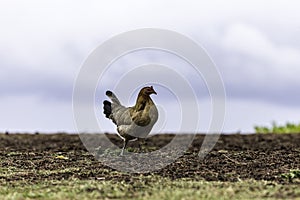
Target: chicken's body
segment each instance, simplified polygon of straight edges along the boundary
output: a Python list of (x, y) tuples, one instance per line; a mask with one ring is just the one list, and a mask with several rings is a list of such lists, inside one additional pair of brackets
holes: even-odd
[(117, 131), (120, 137), (124, 140), (124, 144), (122, 150), (121, 155), (123, 155), (123, 152), (127, 145), (128, 141), (138, 138), (146, 138), (149, 133), (156, 122), (158, 118), (158, 111), (155, 105), (150, 96), (152, 94), (156, 94), (152, 86), (150, 87), (145, 87), (141, 89), (139, 93), (137, 98), (136, 103), (133, 107), (124, 107), (117, 98), (111, 91), (107, 91), (106, 94), (111, 100), (112, 102), (106, 100), (103, 102), (104, 106), (104, 113), (106, 117), (112, 120), (117, 126)]

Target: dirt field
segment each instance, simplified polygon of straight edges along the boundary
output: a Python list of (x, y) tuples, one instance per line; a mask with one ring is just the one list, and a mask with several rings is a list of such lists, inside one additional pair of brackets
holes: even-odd
[[(200, 135), (196, 136), (192, 146), (186, 154), (175, 162), (160, 170), (151, 174), (172, 179), (188, 178), (194, 180), (233, 182), (250, 179), (271, 181), (282, 184), (299, 184), (299, 179), (294, 180), (287, 178), (282, 175), (288, 173), (292, 169), (300, 169), (300, 134), (284, 134), (280, 135), (270, 134), (256, 134), (252, 135), (222, 135), (214, 148), (203, 161), (199, 161), (198, 152), (203, 140), (204, 136)], [(35, 135), (29, 134), (0, 134), (0, 181), (3, 183), (12, 183), (19, 180), (25, 180), (32, 183), (48, 180), (66, 180), (75, 178), (81, 180), (99, 180), (132, 181), (141, 176), (138, 174), (118, 173), (114, 170), (102, 164), (86, 151), (78, 135), (58, 134), (39, 134)], [(168, 143), (174, 136), (173, 135), (157, 135), (148, 139), (146, 149), (155, 149)], [(108, 135), (114, 142), (120, 146), (122, 141), (115, 135)], [(133, 142), (129, 144), (129, 149), (137, 149), (138, 145)]]

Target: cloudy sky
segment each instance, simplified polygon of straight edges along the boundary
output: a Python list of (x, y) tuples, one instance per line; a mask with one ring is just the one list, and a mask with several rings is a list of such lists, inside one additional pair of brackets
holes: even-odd
[[(300, 17), (298, 1), (229, 1), (178, 1), (174, 0), (156, 1), (80, 1), (72, 0), (68, 1), (54, 0), (48, 1), (29, 0), (25, 1), (4, 0), (0, 2), (0, 112), (0, 131), (40, 132), (54, 132), (61, 131), (76, 132), (72, 109), (72, 97), (73, 85), (82, 65), (94, 49), (113, 36), (126, 31), (142, 28), (159, 28), (172, 30), (190, 37), (204, 48), (216, 65), (223, 79), (227, 96), (226, 118), (224, 125), (224, 132), (252, 132), (254, 125), (269, 125), (274, 120), (280, 123), (300, 121)], [(189, 66), (178, 57), (150, 50), (125, 56), (116, 61), (111, 72), (107, 73), (98, 87), (100, 92), (110, 88), (124, 72), (116, 70), (121, 66), (140, 65), (146, 63), (158, 63), (178, 69)], [(157, 130), (165, 132), (178, 130), (179, 114), (178, 106), (171, 93), (152, 97), (160, 105), (161, 119)], [(201, 116), (209, 115), (210, 96), (204, 88), (203, 95), (196, 95)], [(98, 116), (102, 131), (113, 131), (114, 128), (110, 122), (104, 119), (99, 109)], [(199, 131), (206, 131), (206, 124), (211, 119), (201, 117)], [(197, 88), (197, 83), (192, 83), (192, 87)], [(160, 92), (168, 91), (158, 87)], [(134, 94), (138, 91), (127, 91)], [(133, 98), (127, 103), (134, 102)]]

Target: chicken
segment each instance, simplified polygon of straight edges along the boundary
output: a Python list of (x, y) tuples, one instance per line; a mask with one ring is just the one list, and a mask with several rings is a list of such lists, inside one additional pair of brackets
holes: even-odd
[(157, 94), (151, 85), (150, 87), (145, 87), (141, 89), (138, 95), (135, 105), (131, 107), (126, 107), (122, 105), (114, 93), (110, 91), (106, 91), (106, 95), (110, 98), (111, 102), (106, 100), (103, 103), (103, 107), (106, 118), (111, 119), (117, 126), (117, 130), (118, 134), (123, 140), (123, 147), (121, 153), (122, 156), (128, 143), (128, 141), (135, 140), (139, 138), (146, 138), (152, 129), (158, 118), (158, 111), (155, 105), (150, 96), (152, 94)]

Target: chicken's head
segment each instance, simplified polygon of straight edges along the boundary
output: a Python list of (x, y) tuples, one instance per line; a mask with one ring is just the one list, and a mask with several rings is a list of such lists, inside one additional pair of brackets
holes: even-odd
[(152, 94), (156, 94), (157, 95), (156, 91), (153, 89), (153, 86), (149, 86), (151, 87), (146, 87), (142, 88), (141, 93), (145, 95), (149, 95), (148, 96)]

